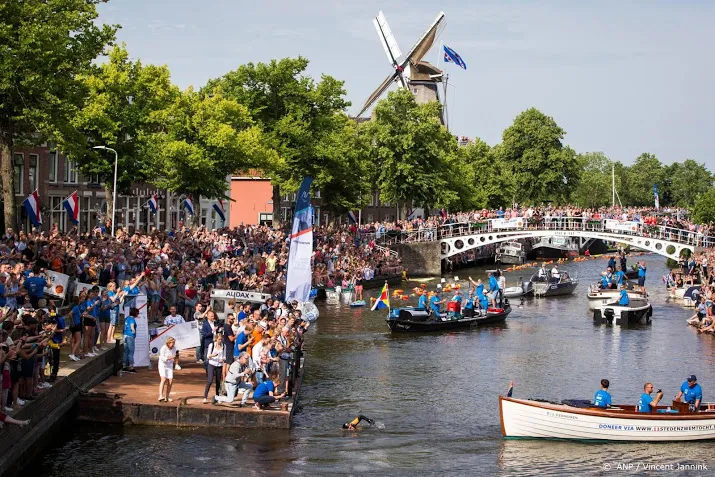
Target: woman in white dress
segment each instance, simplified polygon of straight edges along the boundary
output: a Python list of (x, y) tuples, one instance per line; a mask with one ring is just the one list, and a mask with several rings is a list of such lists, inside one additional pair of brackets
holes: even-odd
[[(174, 362), (176, 354), (175, 343), (175, 339), (172, 337), (168, 337), (164, 345), (161, 349), (159, 355), (159, 371), (160, 377), (159, 396), (158, 401), (170, 402), (174, 401), (169, 397), (173, 381)], [(164, 388), (166, 384), (166, 391), (164, 394)]]

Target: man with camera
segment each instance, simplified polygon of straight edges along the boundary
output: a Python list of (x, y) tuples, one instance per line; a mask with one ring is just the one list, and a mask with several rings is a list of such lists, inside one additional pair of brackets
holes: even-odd
[(647, 413), (655, 411), (659, 401), (663, 398), (663, 392), (659, 389), (654, 400), (650, 395), (653, 391), (654, 387), (652, 383), (649, 382), (644, 385), (644, 393), (641, 395), (638, 406), (638, 412)]

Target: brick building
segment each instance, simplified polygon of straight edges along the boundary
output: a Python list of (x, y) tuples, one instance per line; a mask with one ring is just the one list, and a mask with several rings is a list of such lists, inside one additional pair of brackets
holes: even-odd
[[(87, 176), (79, 172), (75, 164), (50, 145), (45, 144), (34, 148), (17, 148), (12, 151), (13, 171), (18, 223), (23, 230), (29, 230), (31, 224), (22, 204), (25, 198), (37, 188), (39, 196), (44, 230), (50, 230), (56, 223), (61, 231), (67, 231), (73, 227), (61, 202), (76, 190), (80, 204), (80, 231), (85, 232), (104, 222), (107, 215), (107, 206), (103, 178), (98, 175)], [(184, 198), (148, 184), (136, 183), (131, 186), (131, 195), (117, 195), (116, 214), (116, 224), (132, 232), (149, 230), (153, 227), (163, 230), (169, 230), (188, 218), (182, 204)], [(225, 201), (227, 221), (224, 225), (212, 207), (214, 201), (202, 198), (200, 202), (201, 223), (211, 229), (229, 225), (230, 205)], [(148, 206), (148, 200), (155, 192), (159, 197), (159, 209), (154, 215)], [(5, 218), (0, 213), (0, 222)]]

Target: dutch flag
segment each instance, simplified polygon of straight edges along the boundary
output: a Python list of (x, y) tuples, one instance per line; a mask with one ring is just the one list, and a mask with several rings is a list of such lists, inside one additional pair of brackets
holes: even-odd
[(67, 212), (69, 216), (70, 221), (75, 225), (79, 223), (79, 203), (77, 194), (78, 193), (74, 192), (63, 201), (63, 205)]
[(358, 222), (358, 220), (354, 212), (353, 211), (349, 211), (347, 215), (348, 215), (348, 219), (349, 219), (351, 223), (357, 224)]
[(155, 194), (153, 194), (150, 199), (149, 198), (148, 204), (152, 212), (152, 213), (156, 214), (158, 209), (158, 196)]
[(193, 216), (194, 214), (194, 205), (192, 200), (190, 197), (186, 197), (184, 200), (183, 204), (188, 213), (189, 214)]
[(31, 194), (23, 201), (23, 205), (34, 227), (38, 227), (42, 225), (42, 222), (40, 210), (39, 196), (37, 190), (36, 190)]
[(214, 203), (213, 206), (214, 209), (219, 216), (221, 218), (222, 222), (225, 222), (225, 211), (222, 200), (218, 200), (218, 202)]

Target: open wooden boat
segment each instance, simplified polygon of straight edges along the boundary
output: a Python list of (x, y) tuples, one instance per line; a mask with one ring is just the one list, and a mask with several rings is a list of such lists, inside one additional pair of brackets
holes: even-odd
[(474, 326), (499, 323), (505, 321), (512, 309), (506, 299), (503, 308), (493, 309), (482, 311), (474, 310), (474, 317), (466, 317), (458, 313), (443, 313), (438, 317), (431, 316), (425, 309), (413, 307), (400, 308), (391, 310), (386, 320), (388, 326), (392, 332), (432, 332), (459, 329)]
[(604, 409), (596, 408), (586, 404), (582, 407), (572, 405), (513, 398), (500, 396), (499, 401), (500, 418), (502, 434), (505, 438), (540, 438), (611, 441), (681, 441), (715, 439), (715, 403), (702, 404), (699, 412), (691, 412), (687, 404), (674, 401), (670, 407), (658, 406), (657, 412), (645, 413), (638, 413), (633, 405), (622, 405)]

